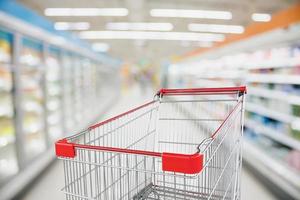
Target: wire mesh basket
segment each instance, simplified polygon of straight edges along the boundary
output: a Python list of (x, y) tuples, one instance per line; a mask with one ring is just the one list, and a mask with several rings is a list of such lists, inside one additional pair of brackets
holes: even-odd
[(63, 189), (67, 199), (101, 199), (106, 200), (137, 199), (155, 199), (159, 200), (180, 199), (240, 199), (241, 142), (243, 131), (244, 94), (247, 92), (245, 87), (233, 87), (229, 88), (205, 88), (183, 89), (161, 89), (156, 95), (154, 100), (124, 113), (89, 127), (84, 131), (58, 141), (56, 145), (56, 156), (63, 160), (65, 179), (65, 185)]

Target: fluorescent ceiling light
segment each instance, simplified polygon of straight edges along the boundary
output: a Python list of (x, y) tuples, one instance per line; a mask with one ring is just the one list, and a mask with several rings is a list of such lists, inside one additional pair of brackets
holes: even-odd
[(141, 31), (145, 30), (146, 31), (170, 31), (173, 29), (173, 25), (170, 23), (149, 23), (135, 22), (131, 23), (125, 22), (112, 22), (106, 24), (106, 29), (111, 30), (128, 30)]
[(223, 41), (225, 37), (224, 36), (223, 34), (207, 33), (202, 33), (180, 32), (162, 32), (140, 31), (83, 31), (78, 35), (83, 39), (113, 39), (146, 40), (174, 40), (185, 41), (183, 40), (190, 41), (219, 41), (217, 42)]
[(252, 20), (254, 21), (263, 22), (267, 22), (271, 20), (271, 16), (270, 14), (262, 13), (253, 13), (252, 16)]
[(110, 49), (110, 45), (106, 43), (94, 43), (92, 46), (93, 50), (99, 52), (106, 52)]
[(173, 9), (153, 9), (151, 10), (150, 11), (150, 15), (154, 17), (164, 17), (183, 18), (195, 18), (214, 19), (219, 19), (228, 20), (232, 19), (232, 13), (227, 11), (223, 11), (207, 10), (193, 10)]
[(44, 14), (47, 16), (127, 16), (129, 11), (125, 8), (47, 8), (46, 10), (45, 8)]
[(222, 33), (227, 33), (240, 34), (244, 32), (244, 28), (243, 26), (233, 25), (229, 25), (211, 24), (198, 24), (192, 23), (188, 25), (188, 29), (191, 31), (205, 32)]
[(90, 24), (87, 22), (56, 22), (54, 25), (55, 29), (58, 30), (88, 30), (90, 28)]

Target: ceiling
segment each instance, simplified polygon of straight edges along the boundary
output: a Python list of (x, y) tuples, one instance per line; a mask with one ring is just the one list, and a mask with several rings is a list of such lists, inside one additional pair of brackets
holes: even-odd
[[(226, 24), (247, 26), (251, 22), (251, 13), (267, 13), (271, 14), (280, 10), (288, 7), (298, 0), (212, 0), (87, 0), (19, 0), (20, 2), (36, 11), (44, 16), (44, 9), (49, 8), (127, 8), (129, 12), (128, 16), (122, 17), (105, 17), (101, 16), (93, 17), (48, 17), (51, 21), (58, 22), (90, 22), (90, 30), (96, 31), (105, 30), (105, 24), (109, 22), (165, 22), (172, 23), (174, 27), (173, 31), (180, 32), (188, 32), (187, 25), (191, 23), (220, 24)], [(86, 40), (91, 43), (100, 42), (110, 43), (110, 47), (109, 54), (122, 59), (130, 63), (137, 63), (143, 60), (147, 60), (155, 65), (159, 66), (162, 61), (173, 55), (180, 55), (200, 47), (202, 43), (194, 41), (182, 41), (134, 40), (97, 40)], [(232, 19), (228, 20), (173, 18), (151, 17), (149, 11), (156, 8), (175, 9), (223, 10), (232, 12)]]

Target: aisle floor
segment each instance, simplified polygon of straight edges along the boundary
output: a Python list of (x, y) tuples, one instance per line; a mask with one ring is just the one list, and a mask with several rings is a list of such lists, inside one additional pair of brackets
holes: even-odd
[[(64, 178), (62, 162), (56, 160), (47, 170), (30, 188), (24, 195), (21, 199), (24, 200), (36, 200), (40, 199), (47, 200), (64, 200), (64, 195), (60, 190), (62, 187), (64, 182)], [(272, 200), (277, 200), (248, 170), (244, 168), (242, 172), (242, 200), (251, 200), (255, 199)], [(150, 100), (153, 98), (153, 94), (149, 91), (150, 92), (145, 91), (141, 92), (141, 88), (135, 87), (129, 91), (123, 92), (122, 97), (115, 106), (111, 109), (104, 115), (103, 119), (114, 115), (145, 102), (145, 100)]]

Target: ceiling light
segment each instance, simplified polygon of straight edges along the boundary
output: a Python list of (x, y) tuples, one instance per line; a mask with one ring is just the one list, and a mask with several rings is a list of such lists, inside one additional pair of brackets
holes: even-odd
[(153, 17), (164, 17), (183, 18), (195, 18), (214, 19), (219, 19), (228, 20), (232, 19), (232, 13), (227, 11), (206, 10), (193, 10), (173, 9), (153, 9), (150, 11), (150, 15)]
[(45, 8), (44, 14), (47, 16), (127, 16), (129, 11), (125, 8), (47, 8), (46, 10)]
[(267, 22), (271, 20), (271, 16), (270, 14), (262, 13), (253, 13), (252, 16), (252, 20), (254, 21), (263, 22)]
[(110, 49), (110, 45), (106, 43), (95, 43), (92, 45), (92, 49), (95, 51), (100, 52), (106, 52)]
[(188, 29), (191, 31), (205, 32), (222, 33), (227, 33), (240, 34), (244, 32), (244, 28), (243, 26), (233, 25), (229, 25), (211, 24), (196, 24), (192, 23), (188, 25)]
[(90, 28), (90, 24), (87, 22), (57, 22), (54, 24), (54, 28), (57, 30), (88, 30)]
[(83, 31), (78, 35), (83, 39), (113, 39), (146, 40), (174, 40), (185, 41), (183, 40), (190, 41), (219, 41), (217, 42), (223, 41), (225, 37), (224, 36), (223, 34), (207, 33), (202, 33), (180, 32), (161, 32), (139, 31)]
[(150, 31), (170, 31), (173, 29), (173, 25), (170, 23), (147, 23), (135, 22), (131, 23), (125, 22), (112, 22), (106, 24), (106, 29), (111, 30), (126, 30), (143, 31), (141, 30)]

